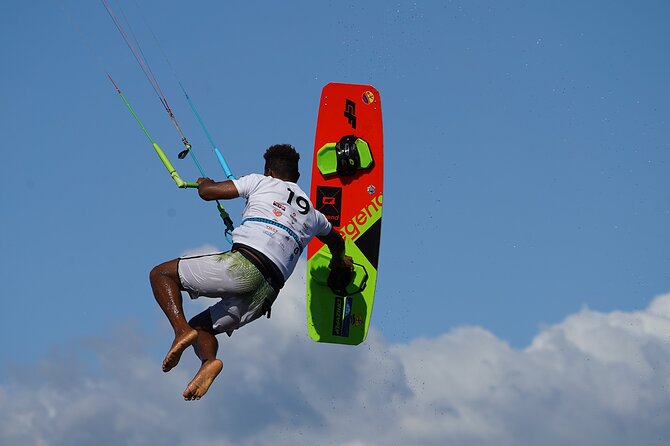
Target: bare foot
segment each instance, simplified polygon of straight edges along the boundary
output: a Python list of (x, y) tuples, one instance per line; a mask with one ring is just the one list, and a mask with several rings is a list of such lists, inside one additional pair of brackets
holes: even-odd
[(194, 328), (180, 335), (175, 337), (174, 341), (163, 362), (162, 369), (164, 372), (168, 372), (177, 365), (184, 350), (194, 343), (198, 337), (198, 333)]
[(188, 385), (183, 393), (184, 400), (199, 400), (206, 393), (214, 380), (222, 370), (223, 366), (223, 362), (218, 359), (205, 361), (193, 379)]

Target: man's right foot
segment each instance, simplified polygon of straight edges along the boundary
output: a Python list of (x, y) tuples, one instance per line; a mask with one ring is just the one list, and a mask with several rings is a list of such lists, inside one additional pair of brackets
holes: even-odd
[(163, 362), (162, 367), (163, 372), (168, 372), (178, 364), (184, 350), (195, 343), (199, 334), (194, 328), (178, 336), (176, 336), (169, 351), (168, 352)]
[(207, 392), (214, 380), (216, 378), (223, 368), (223, 363), (220, 359), (207, 360), (202, 364), (199, 370), (193, 379), (189, 384), (183, 393), (184, 399), (188, 401), (199, 400)]

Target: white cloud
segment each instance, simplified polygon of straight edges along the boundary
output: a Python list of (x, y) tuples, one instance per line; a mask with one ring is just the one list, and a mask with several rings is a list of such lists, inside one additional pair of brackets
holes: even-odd
[(204, 399), (198, 402), (182, 402), (181, 392), (198, 366), (191, 352), (186, 352), (181, 364), (167, 375), (160, 372), (161, 348), (168, 348), (169, 334), (160, 340), (143, 337), (135, 326), (120, 327), (115, 334), (60, 348), (37, 363), (26, 366), (11, 366), (0, 392), (0, 445), (180, 445), (333, 444), (350, 446), (406, 444), (437, 445), (596, 445), (667, 444), (670, 436), (670, 295), (658, 297), (644, 311), (603, 314), (585, 309), (540, 332), (526, 350), (515, 349), (480, 327), (463, 327), (433, 338), (391, 345), (373, 328), (365, 344), (357, 347), (315, 344), (305, 334), (304, 277), (294, 277), (287, 285), (268, 320), (259, 320), (229, 337), (219, 337), (225, 369)]

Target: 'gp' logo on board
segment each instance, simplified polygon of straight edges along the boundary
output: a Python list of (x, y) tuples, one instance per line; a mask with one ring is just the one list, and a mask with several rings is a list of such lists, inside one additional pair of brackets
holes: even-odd
[(346, 103), (345, 108), (344, 115), (353, 129), (356, 129), (355, 102), (352, 101), (348, 99), (346, 99)]

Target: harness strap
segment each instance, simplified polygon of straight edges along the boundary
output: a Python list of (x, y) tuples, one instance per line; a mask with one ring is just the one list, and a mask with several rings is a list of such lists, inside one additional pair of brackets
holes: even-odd
[(281, 273), (274, 263), (270, 260), (262, 253), (248, 246), (238, 243), (234, 243), (230, 251), (238, 252), (255, 266), (263, 276), (268, 284), (274, 289), (274, 297), (265, 299), (262, 306), (262, 314), (266, 314), (269, 319), (271, 312), (271, 308), (279, 292), (283, 287), (285, 282)]
[(248, 221), (265, 223), (279, 228), (283, 230), (291, 236), (294, 240), (298, 246), (301, 255), (302, 251), (303, 253), (304, 247), (299, 237), (291, 228), (273, 220), (257, 217), (250, 217), (252, 218), (247, 218), (242, 221), (242, 225), (243, 224)]

